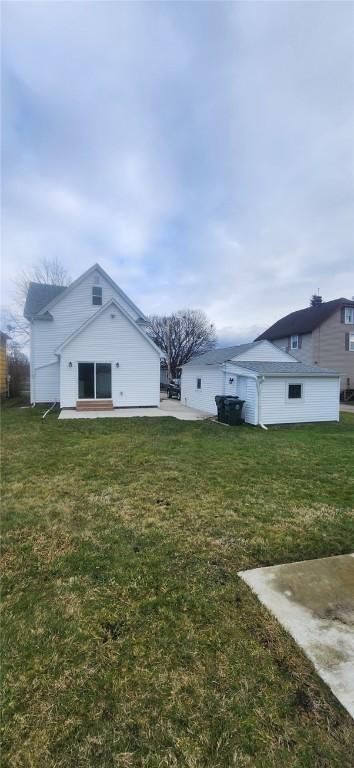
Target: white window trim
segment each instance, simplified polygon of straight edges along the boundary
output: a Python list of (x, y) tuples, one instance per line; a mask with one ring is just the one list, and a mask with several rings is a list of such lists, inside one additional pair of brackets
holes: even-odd
[(349, 333), (349, 352), (354, 352), (354, 333)]
[[(299, 349), (299, 335), (297, 334), (293, 334), (295, 335), (291, 335), (290, 340), (290, 349), (293, 351), (295, 351)], [(293, 340), (296, 340), (296, 344), (294, 346), (293, 344)]]
[[(354, 324), (354, 308), (350, 307), (345, 307), (344, 314), (344, 323), (347, 324)], [(346, 318), (350, 317), (349, 318), (349, 319)]]
[[(105, 400), (110, 401), (113, 397), (113, 361), (101, 360), (94, 361), (90, 360), (78, 360), (76, 366), (76, 370), (77, 392), (77, 400)], [(79, 398), (79, 363), (91, 364), (95, 365), (94, 366), (94, 398)], [(110, 364), (111, 368), (111, 398), (96, 398), (96, 364)]]
[[(92, 288), (92, 292), (91, 296), (92, 300), (92, 305), (95, 306), (102, 306), (103, 304), (103, 290), (101, 285), (93, 285)], [(99, 289), (100, 291), (101, 302), (100, 304), (94, 303), (93, 298), (94, 300), (94, 291), (95, 289)]]
[[(292, 404), (302, 402), (304, 401), (304, 386), (303, 382), (299, 381), (289, 381), (289, 380), (285, 382), (285, 399), (286, 403)], [(289, 386), (292, 385), (299, 385), (301, 388), (301, 397), (299, 398), (289, 398)]]

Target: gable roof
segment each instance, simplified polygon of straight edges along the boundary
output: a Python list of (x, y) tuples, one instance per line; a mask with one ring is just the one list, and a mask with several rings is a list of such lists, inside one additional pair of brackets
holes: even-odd
[(29, 319), (36, 315), (50, 303), (53, 299), (66, 290), (66, 287), (52, 284), (47, 284), (34, 282), (30, 282), (23, 313), (26, 318)]
[(239, 355), (256, 345), (256, 342), (250, 342), (250, 343), (222, 348), (213, 349), (203, 354), (194, 357), (185, 365), (189, 366), (203, 364), (201, 365), (216, 364), (226, 362)]
[(300, 377), (305, 376), (312, 376), (327, 377), (329, 376), (338, 377), (340, 374), (332, 370), (327, 369), (323, 369), (316, 365), (310, 365), (296, 361), (292, 362), (279, 362), (263, 361), (258, 362), (234, 361), (234, 365), (254, 372), (258, 374), (269, 375), (283, 375)]
[(298, 335), (312, 332), (337, 310), (347, 306), (354, 307), (354, 301), (346, 299), (341, 298), (322, 303), (316, 306), (311, 306), (291, 313), (280, 319), (255, 339), (255, 341), (268, 340), (272, 340), (294, 335)]
[(144, 331), (141, 325), (132, 319), (132, 318), (118, 302), (114, 299), (109, 299), (99, 310), (95, 312), (87, 319), (73, 332), (54, 350), (55, 354), (59, 354), (72, 340), (78, 336), (98, 318), (106, 309), (112, 305), (120, 311), (123, 315), (138, 332), (154, 349), (161, 357), (162, 352)]
[[(69, 285), (65, 289), (66, 295), (84, 280), (89, 275), (93, 272), (99, 272), (102, 277), (110, 284), (117, 293), (143, 321), (147, 321), (146, 317), (142, 312), (112, 279), (98, 263), (96, 263), (87, 270)], [(42, 307), (41, 312), (48, 311), (57, 303), (60, 298), (59, 294), (51, 298), (49, 302)]]

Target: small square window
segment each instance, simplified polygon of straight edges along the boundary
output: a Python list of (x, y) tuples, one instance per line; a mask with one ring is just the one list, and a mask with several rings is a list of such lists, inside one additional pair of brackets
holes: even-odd
[(102, 305), (102, 287), (96, 286), (95, 285), (92, 289), (92, 304), (95, 305)]
[(354, 324), (354, 308), (348, 307), (346, 307), (345, 310), (345, 323), (348, 324)]
[(300, 384), (289, 384), (288, 387), (288, 399), (301, 399), (302, 397), (302, 385)]
[(290, 343), (291, 350), (297, 350), (299, 347), (299, 339), (298, 335), (292, 335), (291, 338), (291, 345)]
[(349, 351), (350, 351), (354, 352), (354, 333), (350, 333), (349, 336)]
[(201, 378), (197, 378), (197, 389), (201, 389)]

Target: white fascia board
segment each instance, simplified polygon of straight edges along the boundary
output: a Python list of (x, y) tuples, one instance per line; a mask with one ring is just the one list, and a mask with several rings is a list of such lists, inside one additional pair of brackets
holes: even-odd
[(75, 338), (79, 335), (92, 323), (110, 306), (113, 306), (119, 310), (123, 315), (140, 334), (143, 338), (147, 340), (148, 342), (159, 355), (161, 357), (162, 353), (161, 351), (150, 338), (147, 334), (145, 334), (140, 325), (135, 322), (130, 316), (119, 304), (115, 299), (111, 299), (96, 312), (92, 315), (60, 344), (55, 350), (55, 354), (60, 355), (61, 351)]
[(222, 367), (226, 374), (230, 369), (232, 373), (236, 373), (238, 375), (242, 375), (257, 379), (261, 374), (252, 370), (242, 367), (238, 366), (236, 362), (230, 361), (224, 363)]
[(317, 372), (303, 372), (299, 371), (295, 372), (285, 372), (258, 372), (258, 376), (265, 378), (303, 378), (340, 378), (339, 374), (335, 372), (315, 373)]
[(51, 309), (55, 305), (63, 298), (67, 296), (69, 292), (82, 282), (85, 278), (95, 271), (98, 271), (105, 280), (110, 283), (110, 284), (122, 299), (127, 302), (135, 313), (148, 323), (148, 320), (144, 314), (112, 279), (98, 263), (96, 263), (87, 270), (67, 287), (65, 291), (63, 291), (44, 307), (39, 311), (38, 316)]

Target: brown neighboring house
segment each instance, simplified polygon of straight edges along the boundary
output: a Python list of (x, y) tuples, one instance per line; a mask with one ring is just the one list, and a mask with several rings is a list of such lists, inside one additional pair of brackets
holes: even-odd
[(1, 331), (0, 332), (0, 396), (4, 396), (7, 394), (8, 384), (7, 376), (8, 374), (8, 368), (6, 347), (6, 343), (8, 338), (9, 338), (7, 334)]
[(293, 312), (279, 320), (258, 337), (255, 341), (266, 339), (272, 342), (304, 363), (317, 364), (322, 367), (335, 370), (341, 374), (341, 392), (354, 388), (354, 300), (342, 298), (324, 302), (318, 296), (318, 304)]

